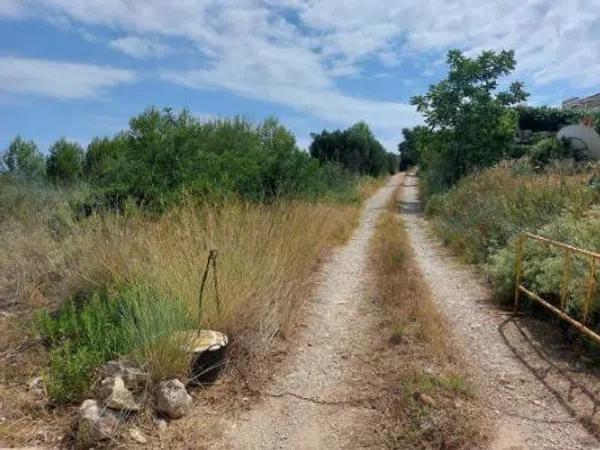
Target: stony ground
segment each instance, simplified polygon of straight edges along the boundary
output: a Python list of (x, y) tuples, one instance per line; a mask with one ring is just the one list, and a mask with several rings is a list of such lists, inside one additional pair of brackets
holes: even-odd
[(480, 276), (471, 269), (457, 262), (431, 233), (421, 212), (415, 175), (407, 175), (402, 192), (402, 213), (418, 264), (442, 313), (446, 316), (453, 330), (458, 348), (462, 348), (472, 368), (480, 392), (492, 414), (497, 430), (491, 448), (500, 449), (517, 448), (546, 449), (583, 449), (600, 448), (600, 444), (593, 436), (596, 427), (586, 422), (591, 421), (600, 386), (597, 374), (592, 370), (588, 370), (577, 355), (572, 354), (562, 338), (555, 336), (556, 327), (524, 317), (515, 317), (496, 307), (492, 301), (489, 287)]

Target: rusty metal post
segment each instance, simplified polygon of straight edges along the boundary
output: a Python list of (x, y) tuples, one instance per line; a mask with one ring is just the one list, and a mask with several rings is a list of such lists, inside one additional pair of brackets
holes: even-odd
[(564, 249), (563, 258), (563, 262), (564, 266), (562, 282), (561, 283), (560, 306), (561, 311), (565, 311), (566, 306), (566, 302), (568, 294), (568, 285), (571, 277), (572, 257), (571, 250), (567, 249)]
[(519, 303), (520, 291), (519, 287), (521, 282), (522, 274), (522, 263), (524, 242), (526, 238), (526, 235), (522, 234), (517, 238), (516, 249), (515, 276), (515, 283), (514, 306), (514, 312), (517, 313), (519, 308)]
[(590, 257), (589, 260), (590, 271), (588, 276), (586, 296), (584, 306), (583, 323), (586, 323), (590, 312), (590, 308), (596, 286), (596, 260), (594, 257)]

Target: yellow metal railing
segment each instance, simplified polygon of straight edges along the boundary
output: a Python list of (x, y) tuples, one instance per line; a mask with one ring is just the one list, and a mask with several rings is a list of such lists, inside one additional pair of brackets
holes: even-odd
[[(547, 238), (526, 232), (521, 234), (517, 241), (515, 274), (516, 278), (515, 287), (515, 313), (519, 307), (520, 293), (524, 294), (576, 328), (596, 342), (600, 344), (600, 336), (592, 330), (586, 326), (592, 309), (597, 282), (596, 275), (600, 254), (579, 248)], [(563, 250), (563, 272), (560, 291), (560, 307), (556, 307), (522, 285), (524, 247), (527, 240), (532, 240), (551, 247)], [(577, 320), (568, 313), (568, 286), (571, 279), (574, 253), (587, 260), (589, 268), (586, 281), (586, 291), (583, 306), (582, 321)]]

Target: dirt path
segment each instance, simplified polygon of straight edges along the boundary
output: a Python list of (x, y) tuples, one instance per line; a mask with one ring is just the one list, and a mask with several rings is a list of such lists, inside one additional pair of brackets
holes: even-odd
[(585, 408), (584, 399), (573, 400), (573, 391), (578, 391), (568, 369), (550, 361), (540, 348), (544, 348), (519, 320), (514, 320), (495, 307), (490, 301), (490, 290), (478, 275), (452, 258), (436, 239), (431, 236), (426, 222), (421, 215), (415, 176), (406, 175), (402, 196), (403, 204), (403, 215), (419, 266), (442, 312), (447, 318), (456, 335), (457, 345), (463, 349), (472, 367), (476, 383), (497, 427), (496, 436), (492, 444), (493, 449), (524, 448), (540, 449), (544, 448), (567, 449), (600, 448), (600, 444), (579, 422)]
[(380, 211), (404, 176), (400, 174), (393, 178), (366, 203), (359, 226), (348, 243), (336, 253), (323, 269), (315, 300), (308, 304), (308, 312), (304, 317), (304, 328), (298, 335), (297, 349), (287, 365), (283, 375), (273, 382), (261, 403), (226, 426), (226, 445), (231, 448), (256, 449), (292, 448), (313, 449), (370, 446), (366, 428), (361, 426), (374, 420), (374, 411), (368, 404), (373, 391), (372, 382), (362, 370), (360, 361), (372, 351), (369, 339), (377, 329), (378, 310), (372, 302), (366, 300), (366, 281), (368, 246)]

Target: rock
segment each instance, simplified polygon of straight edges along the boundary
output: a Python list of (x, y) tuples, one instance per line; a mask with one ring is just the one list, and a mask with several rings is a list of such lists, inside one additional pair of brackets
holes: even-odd
[(208, 351), (216, 351), (224, 347), (228, 344), (228, 337), (221, 332), (209, 330), (191, 330), (179, 333), (178, 336), (183, 343), (185, 350), (191, 353), (202, 353)]
[(162, 413), (173, 419), (177, 419), (185, 416), (192, 406), (192, 397), (188, 394), (184, 385), (177, 379), (159, 382), (155, 387), (156, 405), (157, 410)]
[(98, 390), (98, 393), (103, 400), (105, 406), (118, 411), (138, 411), (141, 409), (141, 405), (134, 397), (133, 393), (126, 388), (124, 381), (120, 376), (116, 376), (103, 379)]
[(424, 405), (431, 406), (429, 407), (433, 407), (437, 404), (436, 403), (434, 399), (428, 395), (420, 392), (415, 392), (414, 395), (415, 400)]
[(137, 428), (133, 428), (129, 430), (129, 434), (132, 439), (136, 442), (143, 445), (147, 443), (147, 439)]
[(167, 421), (161, 418), (154, 418), (153, 421), (154, 425), (160, 430), (158, 431), (162, 431), (166, 429), (168, 425)]
[(215, 381), (223, 367), (226, 348), (228, 343), (228, 339), (226, 335), (217, 331), (207, 330), (201, 330), (199, 331), (191, 330), (179, 333), (177, 337), (181, 340), (184, 350), (191, 355), (190, 367), (191, 369), (190, 378), (191, 382), (197, 384), (211, 382)]
[(132, 362), (127, 360), (114, 360), (108, 362), (97, 371), (104, 377), (121, 377), (127, 389), (134, 391), (143, 390), (150, 382), (150, 375), (139, 366)]
[(80, 414), (78, 428), (78, 442), (81, 447), (90, 447), (101, 441), (110, 439), (114, 436), (120, 423), (115, 413), (109, 410), (99, 408), (98, 404), (96, 400), (88, 399), (83, 402), (79, 410)]

